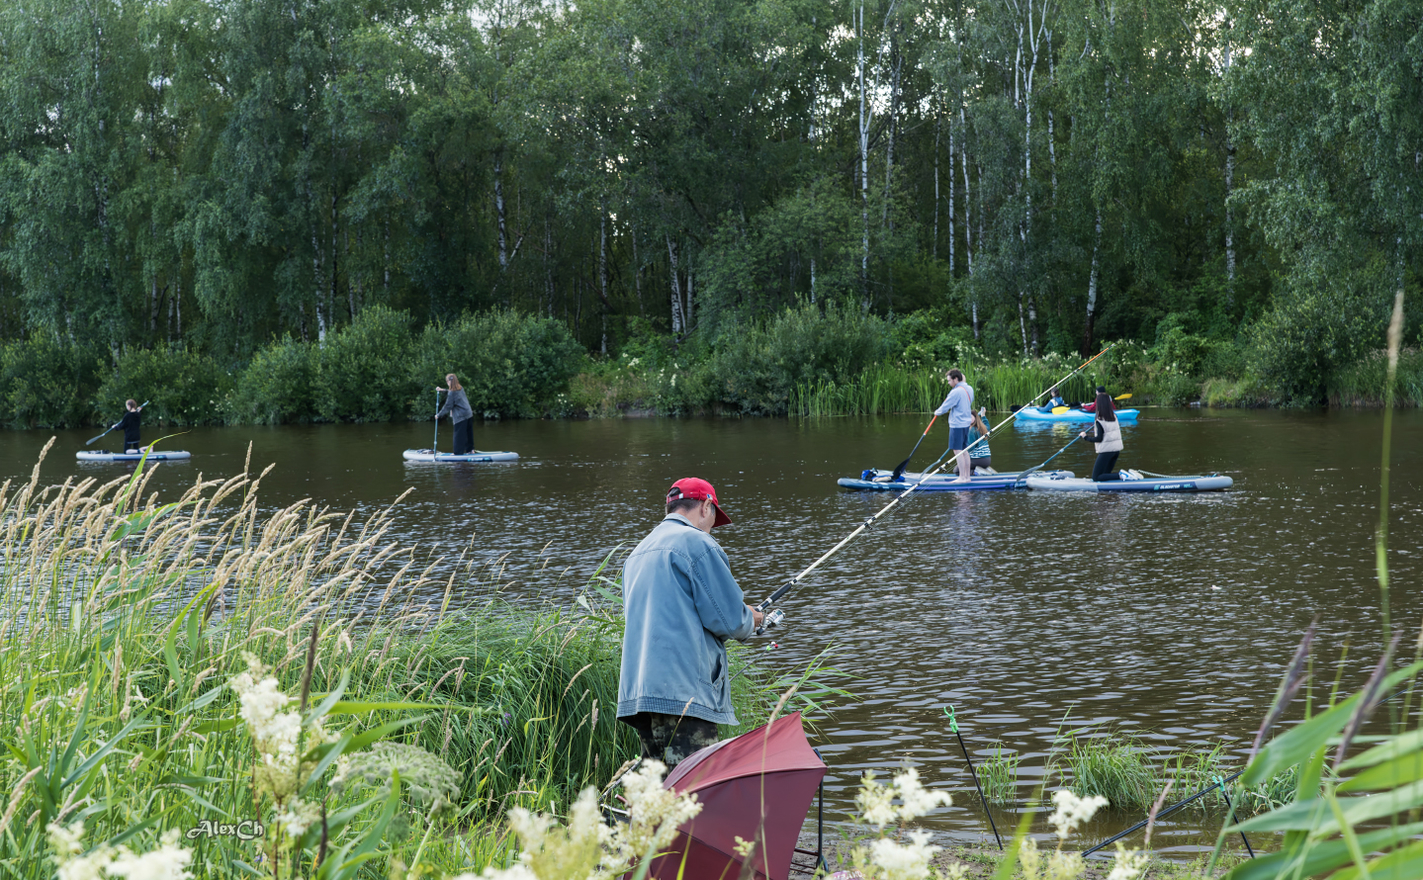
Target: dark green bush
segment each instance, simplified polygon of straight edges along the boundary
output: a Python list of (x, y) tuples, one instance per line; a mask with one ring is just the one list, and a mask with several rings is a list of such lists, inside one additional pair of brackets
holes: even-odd
[(1381, 295), (1337, 286), (1334, 282), (1321, 282), (1317, 288), (1286, 291), (1277, 296), (1275, 306), (1253, 325), (1248, 367), (1268, 390), (1274, 402), (1296, 404), (1320, 404), (1327, 399), (1329, 378), (1339, 369), (1360, 361), (1369, 350), (1381, 344), (1387, 320), (1387, 303)]
[(258, 351), (250, 363), (239, 375), (228, 413), (228, 422), (235, 424), (272, 424), (303, 423), (315, 420), (318, 414), (315, 382), (318, 368), (317, 349), (310, 344), (287, 336)]
[(317, 410), (322, 418), (333, 421), (377, 422), (406, 418), (417, 389), (409, 370), (412, 345), (412, 319), (408, 313), (377, 305), (364, 309), (353, 323), (330, 334), (316, 353), (317, 367), (315, 381)]
[(145, 423), (180, 425), (202, 425), (222, 422), (234, 383), (233, 374), (211, 357), (183, 347), (163, 347), (152, 349), (131, 349), (121, 354), (118, 364), (99, 389), (94, 399), (102, 421), (116, 420), (123, 415), (125, 399), (132, 398), (141, 403), (150, 401), (144, 412)]
[(60, 342), (48, 336), (37, 336), (27, 340), (8, 343), (0, 351), (0, 411), (6, 424), (13, 428), (52, 427), (71, 427), (94, 423), (93, 393), (98, 388), (105, 365), (105, 357), (91, 348), (70, 342)]
[(816, 305), (805, 304), (785, 311), (766, 324), (752, 326), (718, 341), (710, 363), (711, 393), (715, 400), (741, 413), (786, 414), (791, 393), (800, 385), (828, 382), (843, 384), (852, 381), (868, 367), (883, 360), (891, 347), (889, 328), (884, 319), (861, 313), (858, 309), (829, 307), (822, 313)]
[(444, 376), (453, 371), (460, 379), (475, 413), (490, 417), (532, 417), (546, 410), (584, 363), (584, 351), (560, 321), (505, 310), (467, 315), (452, 325), (427, 325), (415, 344), (410, 368), (404, 372), (416, 393), (408, 399), (409, 413), (418, 418), (429, 418), (434, 410), (434, 394), (429, 389), (444, 385)]

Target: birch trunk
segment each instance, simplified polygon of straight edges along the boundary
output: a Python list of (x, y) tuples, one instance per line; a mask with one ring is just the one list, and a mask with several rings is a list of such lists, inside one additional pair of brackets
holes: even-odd
[[(940, 144), (941, 122), (937, 112), (935, 116), (933, 182), (934, 189), (933, 210), (933, 221), (931, 245), (931, 258), (937, 258), (937, 248), (939, 237), (939, 220), (941, 193), (940, 188)], [(950, 262), (950, 273), (952, 273), (952, 262)]]
[(868, 153), (870, 124), (872, 120), (872, 108), (868, 107), (865, 77), (865, 11), (863, 0), (858, 9), (857, 79), (859, 88), (858, 143), (860, 155), (860, 180), (862, 216), (862, 241), (860, 275), (863, 311), (869, 312), (870, 304), (868, 269), (870, 241), (868, 202)]
[(503, 147), (495, 150), (493, 160), (495, 205), (496, 209), (497, 230), (498, 259), (501, 272), (507, 270), (509, 260), (507, 249), (507, 228), (506, 205), (503, 191), (502, 172)]
[(1099, 207), (1096, 214), (1093, 251), (1089, 275), (1089, 282), (1083, 340), (1081, 351), (1084, 357), (1089, 356), (1094, 346), (1094, 327), (1100, 268), (1100, 250), (1102, 231), (1102, 215)]
[[(1233, 188), (1233, 177), (1236, 153), (1236, 147), (1232, 138), (1230, 129), (1233, 122), (1233, 110), (1227, 109), (1226, 129), (1225, 186), (1225, 250), (1228, 298), (1233, 299), (1234, 286), (1236, 271), (1236, 255), (1234, 243), (1234, 234), (1233, 211), (1230, 200)], [(1229, 72), (1232, 62), (1232, 47), (1230, 38), (1227, 36), (1223, 56), (1223, 75)], [(1229, 23), (1227, 23), (1227, 35), (1229, 30)]]
[(601, 323), (601, 353), (606, 356), (608, 352), (607, 339), (607, 320), (610, 307), (608, 289), (609, 285), (607, 253), (606, 209), (605, 204), (600, 210), (599, 281), (602, 310)]
[(677, 247), (669, 233), (665, 235), (669, 258), (670, 281), (671, 291), (671, 312), (672, 330), (674, 337), (680, 337), (685, 328), (682, 304), (682, 295), (678, 270)]

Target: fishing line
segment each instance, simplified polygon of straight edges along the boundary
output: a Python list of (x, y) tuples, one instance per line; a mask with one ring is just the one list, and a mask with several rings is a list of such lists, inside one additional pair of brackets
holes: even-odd
[[(784, 613), (779, 609), (771, 610), (775, 604), (794, 588), (806, 577), (836, 553), (868, 529), (933, 476), (943, 469), (952, 450), (948, 450), (932, 463), (933, 469), (921, 474), (919, 480), (897, 496), (878, 512), (866, 519), (848, 535), (820, 557), (775, 590), (754, 609), (765, 614), (762, 624), (754, 633), (761, 636), (768, 629), (780, 624), (784, 618)], [(1113, 343), (1033, 398), (1028, 407), (1050, 392), (1051, 388), (1062, 384), (1110, 351), (1118, 343)], [(961, 451), (967, 452), (978, 444), (986, 441), (1016, 419), (1021, 412), (1021, 407)]]

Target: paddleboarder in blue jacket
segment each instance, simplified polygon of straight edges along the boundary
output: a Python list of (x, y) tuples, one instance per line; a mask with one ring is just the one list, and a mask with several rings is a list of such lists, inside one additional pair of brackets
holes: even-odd
[(731, 701), (726, 640), (748, 638), (761, 623), (764, 615), (745, 603), (743, 593), (731, 573), (725, 551), (711, 535), (712, 528), (732, 522), (720, 508), (714, 487), (704, 479), (688, 478), (675, 482), (666, 495), (664, 520), (629, 554), (622, 572), (625, 626), (621, 661), (617, 718), (637, 730), (645, 759), (661, 760), (670, 768), (694, 752), (717, 741), (717, 724), (738, 724)]

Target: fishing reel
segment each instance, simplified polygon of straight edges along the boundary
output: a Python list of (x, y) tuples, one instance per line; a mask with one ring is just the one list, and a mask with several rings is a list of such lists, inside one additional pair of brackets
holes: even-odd
[(761, 636), (765, 634), (767, 630), (779, 625), (783, 622), (785, 614), (782, 609), (776, 608), (765, 613), (763, 617), (762, 625), (754, 631), (754, 636)]

